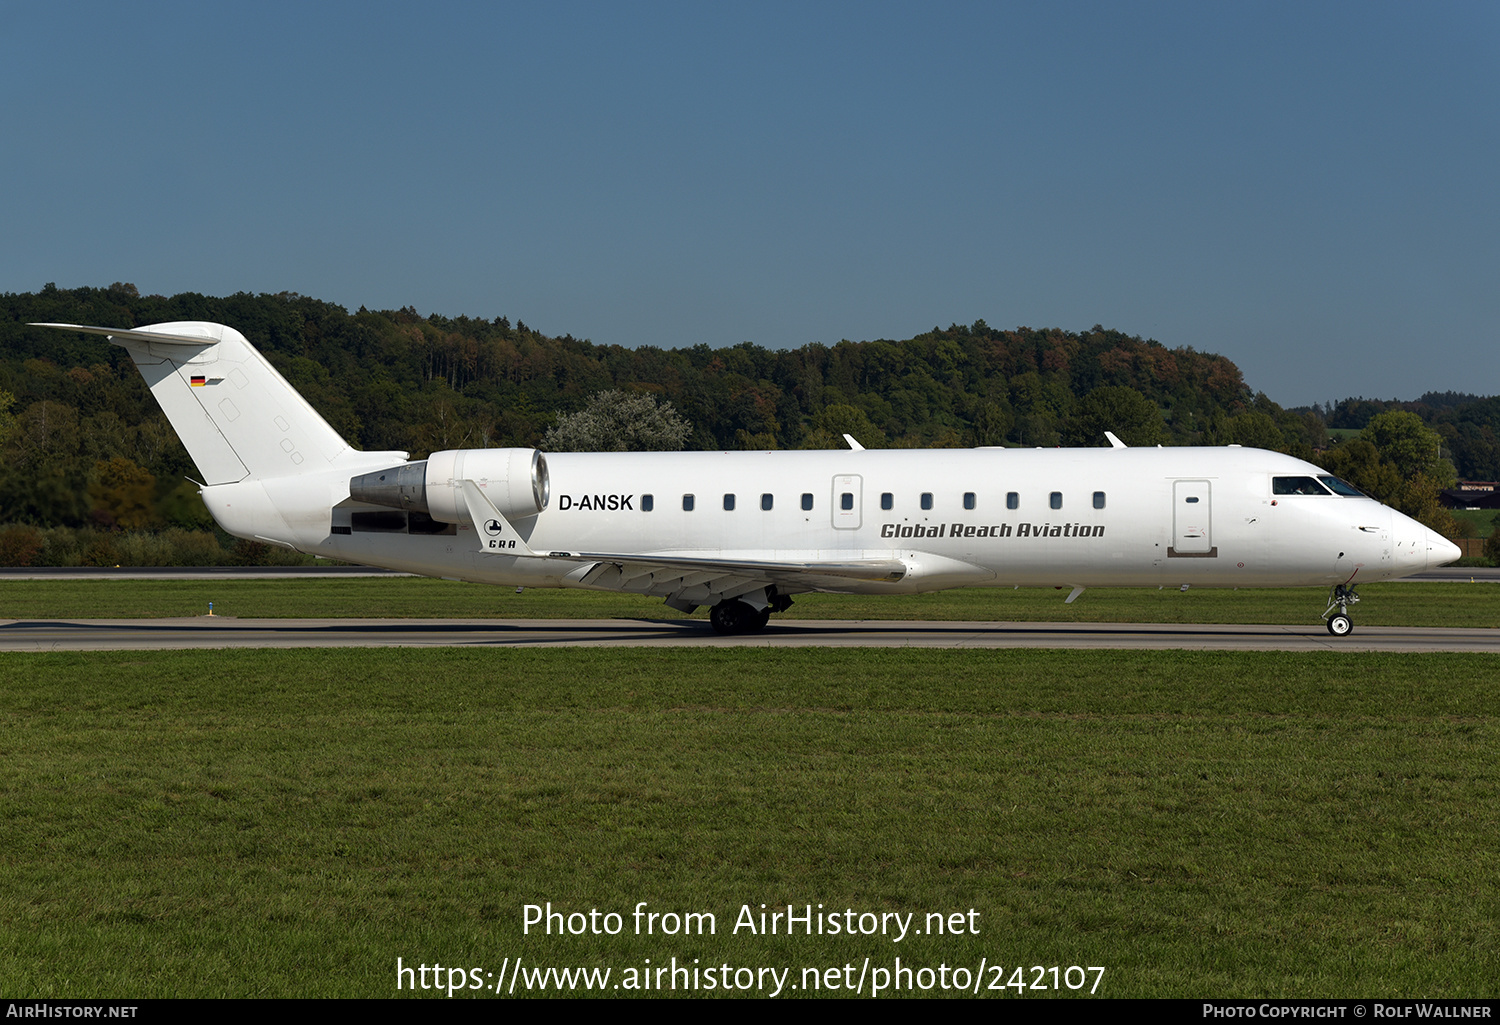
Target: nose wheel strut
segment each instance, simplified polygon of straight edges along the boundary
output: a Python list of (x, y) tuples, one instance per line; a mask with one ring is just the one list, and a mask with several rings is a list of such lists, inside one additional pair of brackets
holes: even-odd
[(1349, 612), (1349, 608), (1360, 601), (1354, 586), (1339, 584), (1331, 588), (1328, 605), (1322, 617), (1326, 622), (1328, 632), (1335, 637), (1347, 636), (1352, 632), (1353, 626)]

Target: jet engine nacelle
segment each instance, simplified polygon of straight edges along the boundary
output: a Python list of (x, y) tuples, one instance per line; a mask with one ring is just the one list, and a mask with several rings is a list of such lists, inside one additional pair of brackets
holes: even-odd
[(526, 448), (503, 449), (450, 450), (434, 453), (426, 460), (350, 478), (350, 496), (354, 501), (423, 513), (440, 522), (461, 523), (470, 519), (459, 482), (474, 480), (498, 511), (510, 519), (526, 519), (546, 509), (550, 494), (550, 483), (545, 458), (539, 450)]

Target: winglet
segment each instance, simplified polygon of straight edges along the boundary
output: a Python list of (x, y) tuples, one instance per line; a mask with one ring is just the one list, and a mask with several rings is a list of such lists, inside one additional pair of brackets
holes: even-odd
[(1105, 435), (1111, 444), (1112, 448), (1118, 449), (1122, 449), (1127, 447), (1112, 431), (1104, 431)]
[(864, 451), (865, 447), (861, 444), (849, 433), (844, 433), (842, 436), (849, 446), (850, 450), (855, 451)]
[(474, 529), (480, 551), (492, 554), (504, 554), (529, 557), (536, 557), (527, 542), (488, 499), (475, 481), (468, 479), (459, 482)]

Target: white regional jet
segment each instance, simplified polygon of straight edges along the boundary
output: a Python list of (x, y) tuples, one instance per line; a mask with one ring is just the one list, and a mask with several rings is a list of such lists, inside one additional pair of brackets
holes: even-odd
[(201, 496), (217, 522), (230, 534), (321, 556), (427, 575), (504, 585), (589, 588), (659, 596), (681, 611), (711, 605), (711, 623), (721, 634), (758, 630), (798, 592), (909, 594), (963, 586), (1070, 586), (1069, 602), (1089, 586), (1328, 586), (1328, 632), (1346, 636), (1359, 583), (1399, 578), (1458, 558), (1456, 545), (1309, 463), (1268, 451), (1243, 448), (1127, 448), (1111, 435), (1112, 449), (861, 450), (750, 452), (551, 454), (527, 448), (440, 451), (413, 463), (405, 452), (353, 450), (237, 330), (209, 322), (178, 322), (130, 330), (60, 324), (36, 325), (105, 335), (129, 352), (204, 478)]

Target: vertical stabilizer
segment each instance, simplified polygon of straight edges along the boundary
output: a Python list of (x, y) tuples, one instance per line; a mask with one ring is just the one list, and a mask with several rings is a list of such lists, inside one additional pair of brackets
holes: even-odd
[(35, 325), (103, 335), (129, 352), (203, 477), (203, 483), (214, 486), (243, 480), (298, 476), (336, 467), (355, 452), (238, 331), (223, 325), (205, 322), (175, 322), (128, 330), (65, 324)]

